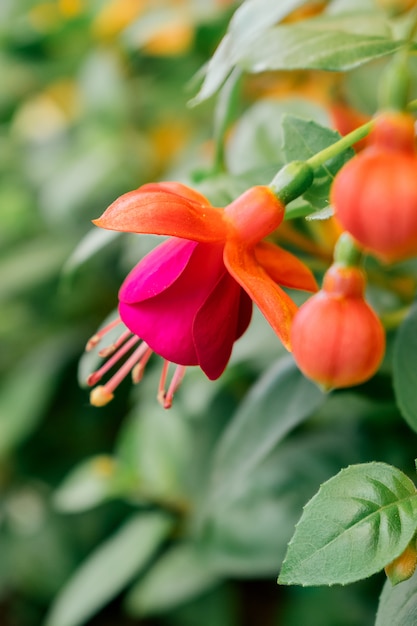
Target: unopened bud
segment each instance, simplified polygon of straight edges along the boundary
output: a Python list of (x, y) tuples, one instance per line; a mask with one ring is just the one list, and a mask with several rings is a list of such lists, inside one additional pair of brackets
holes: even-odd
[(385, 572), (391, 583), (395, 585), (408, 579), (412, 576), (416, 568), (417, 562), (417, 551), (413, 541), (412, 543), (408, 545), (404, 552), (385, 567)]

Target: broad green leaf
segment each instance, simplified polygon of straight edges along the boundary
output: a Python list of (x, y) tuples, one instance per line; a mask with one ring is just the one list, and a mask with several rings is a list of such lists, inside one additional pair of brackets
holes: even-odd
[(315, 385), (303, 377), (290, 356), (284, 356), (266, 372), (253, 387), (230, 422), (219, 442), (214, 454), (212, 477), (212, 488), (214, 493), (230, 496), (231, 492), (245, 484), (246, 476), (268, 455), (287, 433), (314, 412), (322, 402), (325, 396)]
[[(184, 485), (189, 468), (188, 461), (191, 447), (190, 434), (187, 424), (176, 403), (168, 412), (159, 406), (153, 398), (149, 403), (141, 404), (140, 411), (135, 410), (125, 424), (117, 443), (116, 454), (125, 466), (137, 476), (137, 495), (148, 495), (152, 498), (165, 498), (171, 501), (182, 500), (183, 496)], [(145, 386), (151, 379), (157, 386), (157, 380), (149, 375), (144, 383), (143, 393), (147, 394)]]
[(402, 415), (412, 429), (417, 432), (417, 304), (414, 304), (405, 320), (399, 328), (394, 346), (393, 361), (393, 382), (397, 403)]
[(204, 553), (200, 553), (194, 544), (180, 544), (173, 547), (168, 551), (164, 553), (147, 573), (130, 591), (126, 599), (126, 604), (129, 612), (134, 615), (141, 616), (166, 612), (186, 602), (217, 584), (221, 579), (210, 568)]
[(226, 150), (226, 158), (229, 171), (235, 174), (242, 174), (251, 170), (265, 173), (265, 183), (269, 182), (278, 170), (286, 161), (286, 156), (283, 149), (284, 137), (282, 122), (283, 117), (287, 114), (297, 115), (301, 118), (313, 120), (321, 124), (326, 124), (329, 120), (325, 111), (318, 106), (303, 99), (290, 98), (277, 101), (269, 99), (257, 102), (248, 109), (237, 121), (228, 140)]
[(272, 70), (313, 69), (332, 71), (347, 71), (380, 57), (391, 54), (405, 47), (406, 43), (402, 41), (395, 41), (385, 37), (337, 31), (330, 29), (320, 29), (314, 30), (308, 27), (304, 25), (286, 25), (278, 26), (264, 33), (262, 37), (249, 45), (243, 50), (237, 64), (243, 69), (251, 73), (257, 73)]
[(332, 424), (325, 424), (324, 429), (314, 433), (298, 433), (284, 440), (268, 458), (246, 476), (244, 491), (236, 495), (232, 492), (227, 499), (211, 507), (206, 519), (203, 534), (211, 564), (222, 573), (228, 576), (248, 577), (253, 576), (273, 576), (283, 559), (296, 522), (302, 513), (303, 505), (317, 490), (319, 485), (352, 459), (359, 461), (357, 431), (348, 424), (341, 426), (340, 420), (334, 420)]
[(358, 34), (368, 36), (392, 37), (392, 33), (386, 13), (373, 8), (372, 10), (358, 12), (354, 11), (345, 12), (337, 14), (331, 14), (325, 13), (302, 21), (297, 24), (308, 30), (317, 31), (337, 31), (341, 33)]
[(102, 229), (94, 228), (87, 233), (77, 246), (68, 259), (65, 264), (62, 271), (67, 274), (73, 272), (94, 255), (112, 242), (120, 236), (120, 233), (114, 231), (110, 231)]
[(59, 510), (69, 512), (76, 512), (85, 510), (95, 506), (111, 498), (126, 494), (136, 486), (136, 479), (129, 474), (120, 462), (111, 456), (99, 455), (83, 461), (72, 469), (55, 492), (54, 497), (54, 504)]
[(228, 31), (220, 43), (213, 56), (207, 64), (206, 77), (199, 92), (191, 103), (197, 104), (213, 95), (223, 83), (237, 62), (243, 49), (252, 41), (263, 34), (267, 29), (287, 16), (290, 12), (307, 3), (307, 0), (281, 0), (277, 2), (273, 0), (246, 0), (236, 11), (231, 19)]
[(409, 579), (395, 586), (392, 585), (389, 580), (386, 581), (381, 594), (376, 619), (375, 626), (414, 626), (417, 622), (417, 576), (415, 575)]
[(283, 584), (318, 585), (347, 584), (368, 577), (377, 572), (399, 555), (409, 543), (417, 527), (417, 493), (413, 482), (399, 470), (386, 464), (377, 462), (350, 466), (323, 484), (318, 492), (307, 504), (289, 546), (278, 581)]
[(114, 598), (146, 564), (171, 530), (173, 522), (171, 518), (161, 512), (157, 513), (145, 513), (137, 515), (128, 520), (118, 531), (95, 550), (79, 568), (64, 587), (53, 604), (45, 622), (45, 626), (77, 626), (83, 624), (98, 610)]
[[(331, 145), (341, 138), (338, 132), (322, 126), (311, 120), (306, 120), (290, 115), (285, 115), (283, 119), (284, 147), (287, 161), (298, 160), (306, 160), (318, 152)], [(303, 196), (304, 199), (320, 209), (328, 206), (328, 199), (331, 184), (337, 171), (355, 154), (353, 149), (349, 148), (328, 161), (316, 170), (313, 184)]]

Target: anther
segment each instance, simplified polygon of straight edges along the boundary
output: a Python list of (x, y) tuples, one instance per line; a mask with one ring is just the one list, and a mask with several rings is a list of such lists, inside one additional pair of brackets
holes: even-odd
[(90, 401), (91, 405), (98, 407), (102, 407), (106, 405), (113, 399), (114, 395), (106, 389), (106, 386), (98, 386), (93, 389), (90, 394)]

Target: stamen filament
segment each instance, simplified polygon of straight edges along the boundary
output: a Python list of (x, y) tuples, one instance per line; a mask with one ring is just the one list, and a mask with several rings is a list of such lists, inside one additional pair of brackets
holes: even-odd
[[(113, 376), (104, 386), (107, 391), (108, 392), (112, 393), (125, 377), (130, 373), (132, 369), (138, 361), (148, 349), (147, 343), (141, 343), (138, 347)], [(135, 336), (134, 336), (137, 341), (141, 340)]]
[(90, 375), (87, 380), (87, 385), (92, 386), (101, 380), (102, 376), (110, 370), (119, 360), (123, 356), (137, 343), (141, 340), (135, 335), (133, 335), (102, 367), (95, 372)]
[(132, 380), (135, 385), (140, 382), (143, 376), (144, 371), (147, 363), (153, 352), (152, 348), (147, 347), (146, 343), (141, 344), (147, 348), (144, 354), (138, 363), (137, 363), (132, 370)]
[(112, 321), (101, 329), (96, 332), (88, 341), (85, 349), (87, 352), (92, 350), (101, 341), (102, 337), (119, 324), (121, 323), (121, 318), (117, 318)]
[(166, 394), (165, 389), (165, 385), (167, 377), (169, 365), (169, 361), (165, 360), (164, 361), (161, 373), (158, 390), (157, 397), (158, 402), (164, 407)]
[(128, 338), (131, 334), (131, 331), (127, 330), (121, 334), (115, 342), (104, 348), (99, 351), (99, 356), (103, 358), (107, 358), (111, 356)]
[(175, 392), (176, 392), (180, 385), (184, 376), (186, 370), (186, 366), (177, 366), (175, 370), (170, 384), (167, 392), (164, 399), (163, 406), (166, 410), (167, 409), (171, 408)]

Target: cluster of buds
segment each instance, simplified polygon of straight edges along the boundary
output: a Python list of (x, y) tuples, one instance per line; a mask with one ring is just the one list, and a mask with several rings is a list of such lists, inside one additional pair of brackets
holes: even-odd
[[(331, 198), (337, 220), (348, 233), (341, 239), (350, 240), (352, 249), (367, 251), (386, 264), (417, 255), (417, 154), (415, 144), (414, 120), (409, 114), (388, 111), (377, 118), (366, 148), (347, 163), (336, 176), (332, 187)], [(350, 259), (342, 245), (335, 255), (336, 262), (325, 274), (321, 291), (308, 300), (297, 313), (292, 326), (291, 339), (294, 358), (303, 373), (326, 389), (346, 387), (362, 383), (375, 374), (383, 358), (385, 347), (384, 331), (380, 320), (365, 299), (365, 274), (359, 267), (360, 255)]]

